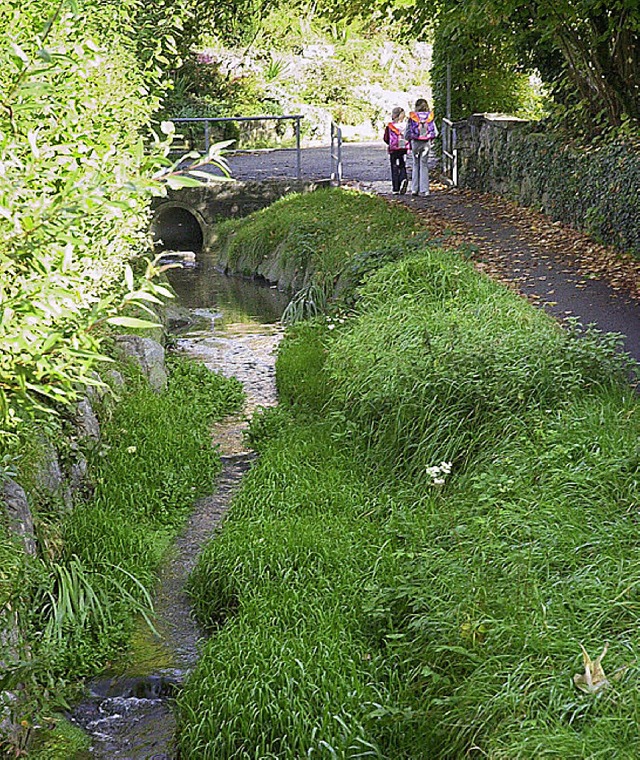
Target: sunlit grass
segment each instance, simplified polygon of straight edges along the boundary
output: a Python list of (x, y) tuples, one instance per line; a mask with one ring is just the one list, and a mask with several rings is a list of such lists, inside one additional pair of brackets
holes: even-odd
[[(612, 342), (592, 333), (578, 338), (523, 301), (480, 275), (452, 254), (426, 248), (370, 274), (345, 321), (320, 319), (294, 325), (281, 345), (277, 369), (282, 411), (258, 420), (261, 460), (249, 475), (219, 535), (202, 556), (190, 584), (199, 617), (211, 633), (198, 668), (180, 701), (182, 751), (206, 757), (380, 757), (411, 760), (473, 756), (500, 758), (635, 756), (640, 742), (637, 629), (640, 622), (640, 562), (636, 556), (640, 415), (636, 396), (625, 381), (630, 366)], [(583, 671), (581, 643), (594, 658), (608, 641), (609, 649), (603, 664), (610, 683), (594, 695), (576, 689), (573, 676)], [(450, 463), (435, 479), (433, 466)]]
[(223, 222), (218, 229), (218, 246), (233, 269), (256, 273), (265, 261), (276, 262), (280, 269), (300, 274), (301, 283), (306, 272), (306, 281), (316, 278), (331, 285), (348, 262), (363, 252), (404, 240), (420, 228), (415, 216), (404, 207), (390, 207), (381, 199), (372, 195), (340, 189), (325, 189), (302, 195), (290, 195), (245, 219)]

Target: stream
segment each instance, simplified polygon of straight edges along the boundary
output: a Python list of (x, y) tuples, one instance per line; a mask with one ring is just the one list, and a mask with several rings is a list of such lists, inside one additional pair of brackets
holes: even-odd
[(139, 626), (132, 645), (133, 652), (125, 672), (113, 673), (89, 683), (87, 699), (74, 709), (72, 719), (91, 736), (91, 750), (75, 759), (173, 760), (176, 756), (173, 747), (175, 721), (172, 710), (172, 697), (197, 661), (200, 632), (193, 618), (184, 586), (200, 552), (224, 514), (243, 475), (251, 465), (254, 454), (246, 448), (243, 437), (248, 418), (256, 407), (276, 404), (275, 371), (275, 351), (281, 335), (279, 320), (287, 302), (286, 297), (275, 289), (251, 280), (227, 277), (216, 272), (212, 261), (204, 257), (196, 265), (168, 271), (181, 306), (188, 308), (189, 318), (175, 336), (175, 350), (206, 364), (211, 369), (239, 379), (245, 388), (247, 400), (242, 414), (228, 418), (214, 427), (211, 439), (220, 446), (223, 465), (214, 493), (198, 501), (182, 533), (178, 536), (161, 569), (154, 599), (158, 637), (143, 623)]

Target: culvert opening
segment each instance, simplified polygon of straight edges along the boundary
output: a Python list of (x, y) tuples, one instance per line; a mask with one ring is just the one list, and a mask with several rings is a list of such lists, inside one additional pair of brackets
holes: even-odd
[(197, 254), (201, 252), (203, 247), (203, 232), (199, 222), (192, 212), (185, 208), (176, 206), (159, 210), (154, 220), (152, 231), (154, 243), (158, 251), (191, 251)]

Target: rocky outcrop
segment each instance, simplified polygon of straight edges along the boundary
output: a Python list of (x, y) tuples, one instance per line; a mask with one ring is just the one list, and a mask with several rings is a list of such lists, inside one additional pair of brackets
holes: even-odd
[(33, 483), (35, 490), (48, 496), (54, 498), (63, 496), (64, 490), (64, 474), (60, 462), (57, 450), (51, 441), (43, 434), (39, 436), (39, 453), (33, 469)]
[(98, 442), (100, 436), (100, 430), (99, 421), (87, 396), (79, 402), (76, 409), (76, 428), (79, 439), (90, 439)]

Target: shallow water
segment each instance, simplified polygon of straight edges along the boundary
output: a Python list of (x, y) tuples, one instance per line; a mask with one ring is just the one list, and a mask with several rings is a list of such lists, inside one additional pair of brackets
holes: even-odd
[(286, 305), (286, 298), (276, 290), (250, 280), (226, 277), (215, 271), (212, 262), (204, 262), (202, 266), (170, 271), (171, 282), (179, 296), (181, 305), (189, 308), (194, 323), (175, 338), (177, 351), (203, 362), (211, 369), (239, 379), (245, 388), (247, 402), (243, 412), (216, 425), (212, 433), (212, 442), (220, 447), (224, 467), (214, 494), (197, 502), (188, 523), (169, 553), (161, 570), (154, 598), (158, 636), (142, 623), (134, 636), (132, 657), (125, 673), (115, 673), (90, 683), (88, 698), (74, 709), (72, 719), (92, 736), (92, 749), (83, 758), (141, 760), (170, 760), (176, 756), (171, 745), (176, 724), (171, 707), (172, 697), (197, 660), (200, 632), (192, 616), (184, 585), (202, 547), (209, 539), (222, 518), (243, 475), (251, 465), (253, 453), (247, 449), (243, 435), (249, 415), (257, 406), (269, 406), (276, 403), (275, 374), (275, 351), (281, 336), (280, 317)]
[(191, 309), (217, 309), (220, 313), (221, 324), (234, 323), (257, 325), (275, 323), (280, 319), (289, 299), (286, 295), (260, 281), (247, 278), (226, 276), (218, 271), (213, 257), (206, 254), (198, 254), (195, 266), (186, 266), (181, 269), (169, 269), (167, 274), (181, 304)]

